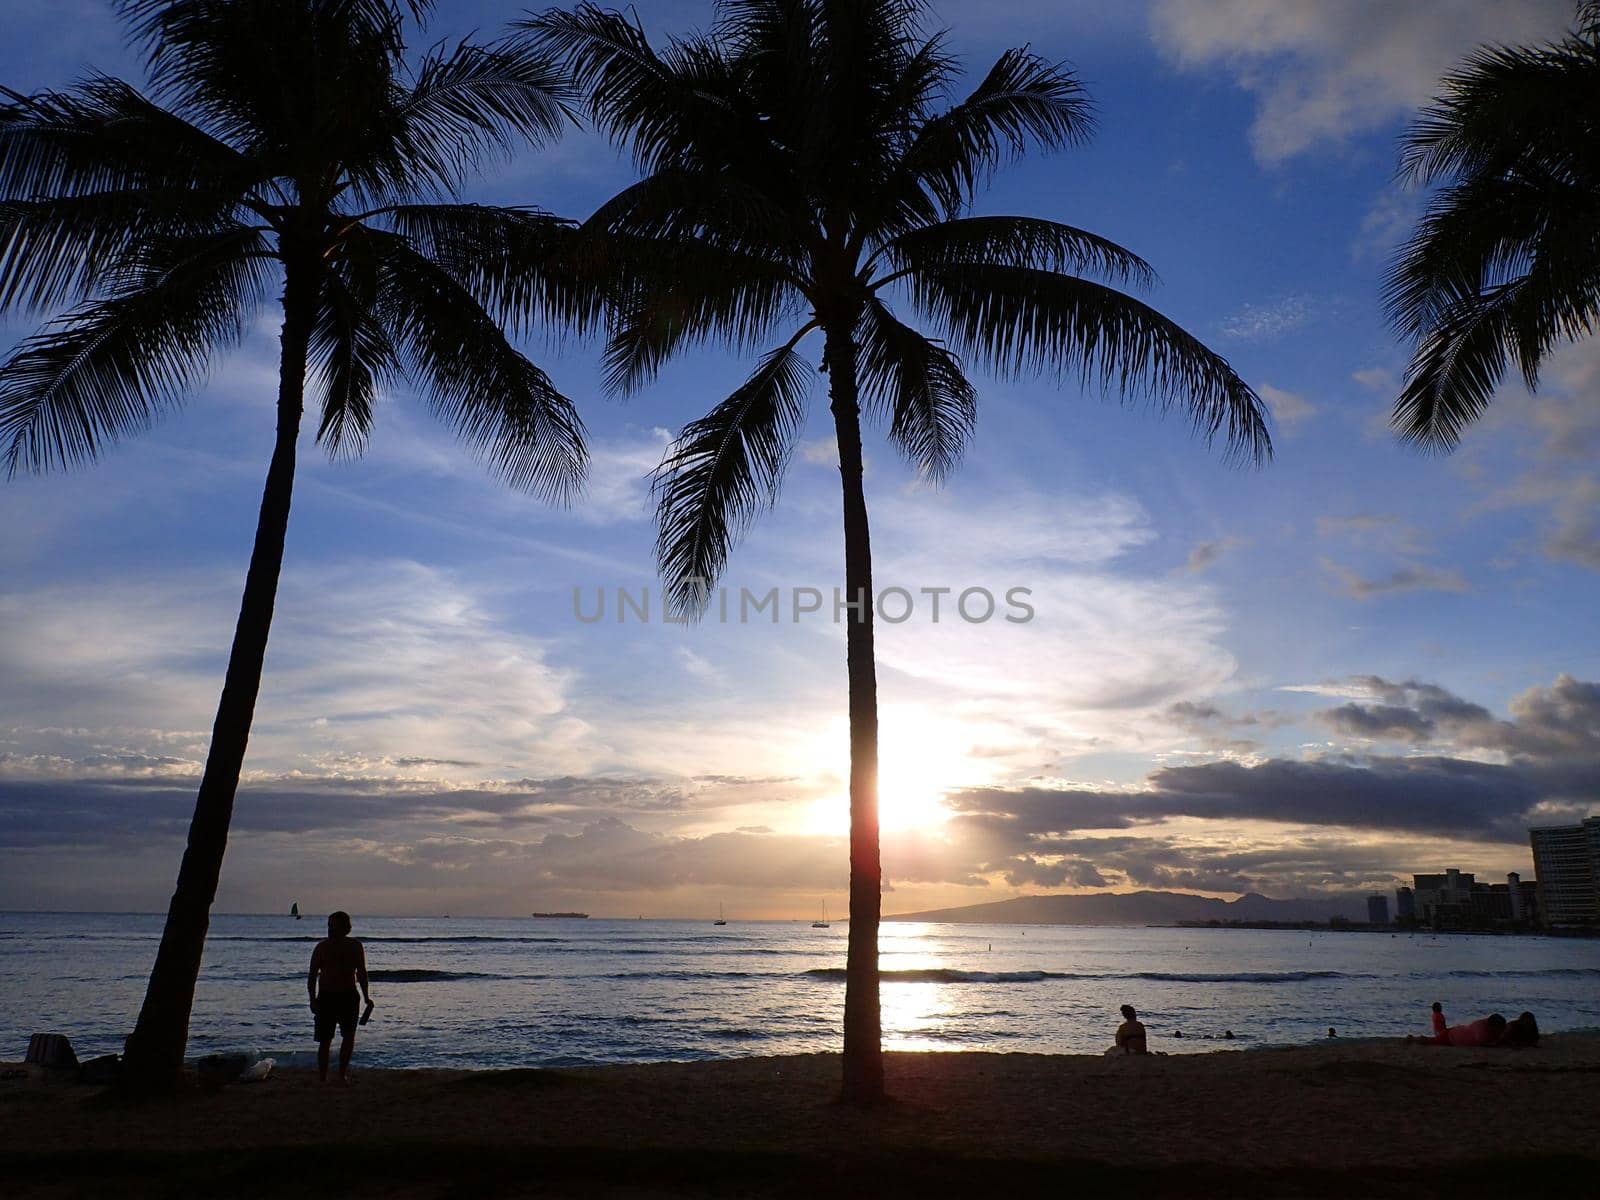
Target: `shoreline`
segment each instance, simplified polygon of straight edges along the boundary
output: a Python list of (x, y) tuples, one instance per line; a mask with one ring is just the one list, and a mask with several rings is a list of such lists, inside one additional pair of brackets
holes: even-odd
[(318, 1087), (314, 1071), (284, 1070), (265, 1081), (133, 1106), (98, 1088), (0, 1081), (0, 1177), (14, 1195), (170, 1194), (185, 1180), (273, 1160), (279, 1176), (239, 1175), (244, 1195), (286, 1195), (304, 1188), (293, 1161), (360, 1163), (350, 1195), (458, 1195), (464, 1172), (490, 1193), (513, 1193), (536, 1168), (571, 1188), (531, 1194), (613, 1195), (702, 1194), (721, 1179), (733, 1195), (805, 1195), (855, 1169), (920, 1183), (914, 1194), (986, 1194), (1005, 1186), (1032, 1186), (1069, 1163), (1086, 1188), (1126, 1193), (1132, 1178), (1150, 1195), (1475, 1195), (1474, 1185), (1512, 1168), (1520, 1186), (1600, 1166), (1600, 1115), (1591, 1094), (1600, 1065), (1600, 1034), (1551, 1034), (1537, 1050), (1457, 1049), (1383, 1041), (1145, 1057), (923, 1052), (886, 1055), (891, 1104), (865, 1113), (835, 1104), (841, 1063), (836, 1053), (548, 1070), (362, 1070), (358, 1052), (353, 1088)]

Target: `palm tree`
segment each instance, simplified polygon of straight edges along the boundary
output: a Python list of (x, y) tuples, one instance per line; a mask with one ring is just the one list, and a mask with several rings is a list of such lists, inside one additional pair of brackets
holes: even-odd
[[(877, 951), (881, 882), (877, 802), (878, 734), (870, 531), (863, 482), (862, 413), (886, 424), (890, 442), (927, 477), (940, 479), (957, 464), (976, 421), (977, 397), (963, 355), (1003, 375), (1047, 370), (1187, 409), (1200, 433), (1258, 460), (1271, 452), (1260, 400), (1224, 361), (1168, 319), (1113, 285), (1150, 282), (1151, 268), (1122, 246), (1047, 218), (967, 215), (977, 192), (1002, 159), (1035, 142), (1049, 149), (1083, 140), (1091, 130), (1090, 106), (1074, 74), (1021, 49), (1005, 52), (966, 99), (940, 111), (959, 70), (941, 35), (923, 36), (921, 0), (721, 0), (709, 32), (673, 41), (658, 53), (635, 20), (587, 4), (520, 22), (534, 45), (566, 62), (601, 128), (630, 147), (644, 178), (601, 207), (588, 224), (630, 248), (607, 354), (613, 386), (637, 388), (674, 352), (700, 339), (748, 347), (772, 344), (742, 387), (682, 431), (657, 472), (658, 560), (673, 610), (694, 617), (754, 513), (775, 500), (788, 457), (804, 424), (811, 372), (798, 347), (809, 334), (820, 333), (843, 490), (845, 581), (850, 752), (850, 913), (844, 1029), (844, 1098), (868, 1104), (883, 1096)], [(890, 300), (907, 302), (944, 340), (926, 335), (897, 317)]]
[[(235, 344), (280, 278), (282, 319), (276, 438), (230, 659), (187, 843), (154, 968), (124, 1066), (136, 1088), (168, 1087), (178, 1079), (198, 972), (256, 699), (280, 571), (308, 370), (320, 416), (317, 439), (332, 455), (361, 452), (380, 392), (405, 379), (424, 392), (434, 411), (509, 482), (559, 501), (580, 482), (585, 462), (581, 423), (570, 401), (510, 343), (503, 326), (536, 313), (572, 316), (583, 304), (558, 276), (526, 269), (564, 237), (562, 224), (541, 211), (456, 203), (456, 189), (486, 155), (556, 138), (570, 118), (558, 74), (516, 47), (461, 44), (405, 66), (401, 7), (377, 0), (125, 0), (119, 10), (149, 54), (152, 94), (112, 78), (94, 77), (68, 91), (8, 96), (0, 115), (0, 306), (64, 312), (16, 347), (0, 370), (0, 439), (9, 473), (84, 463), (181, 401), (221, 350)], [(428, 0), (409, 0), (410, 15), (421, 18)]]
[(1415, 348), (1404, 386), (1394, 408), (1391, 422), (1404, 440), (1439, 451), (1454, 448), (1465, 426), (1483, 414), (1512, 359), (1531, 392), (1537, 389), (1541, 365), (1556, 345), (1592, 334), (1600, 324), (1600, 0), (1579, 6), (1577, 28), (1558, 42), (1528, 47), (1483, 47), (1442, 80), (1442, 95), (1424, 109), (1402, 140), (1401, 176), (1415, 185), (1442, 185), (1388, 273), (1386, 300), (1392, 324)]

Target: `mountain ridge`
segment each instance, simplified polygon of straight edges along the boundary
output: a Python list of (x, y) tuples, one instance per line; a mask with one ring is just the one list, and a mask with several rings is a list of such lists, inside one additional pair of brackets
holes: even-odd
[(1160, 891), (1143, 891), (1127, 893), (1040, 894), (964, 906), (884, 915), (883, 921), (935, 921), (957, 923), (1067, 924), (1114, 926), (1172, 924), (1184, 921), (1327, 921), (1334, 917), (1365, 920), (1365, 893), (1313, 898), (1275, 899), (1249, 892), (1230, 901), (1187, 893)]

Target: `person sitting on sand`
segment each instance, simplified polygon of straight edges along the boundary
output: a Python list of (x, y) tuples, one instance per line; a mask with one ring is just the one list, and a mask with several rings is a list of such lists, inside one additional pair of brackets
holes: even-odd
[(318, 1047), (318, 1069), (321, 1082), (327, 1084), (331, 1043), (336, 1026), (342, 1035), (339, 1057), (338, 1086), (348, 1086), (350, 1064), (353, 1054), (358, 1013), (357, 984), (366, 1003), (366, 1014), (370, 1015), (374, 1004), (370, 995), (368, 972), (362, 944), (349, 936), (352, 926), (350, 915), (338, 910), (328, 917), (328, 938), (318, 943), (312, 954), (307, 979)]
[(1147, 1054), (1147, 1038), (1145, 1026), (1137, 1019), (1137, 1013), (1133, 1006), (1124, 1004), (1120, 1010), (1124, 1020), (1115, 1033), (1115, 1049), (1124, 1054)]
[(1448, 1027), (1446, 1019), (1442, 1011), (1442, 1004), (1436, 1000), (1431, 1006), (1432, 1014), (1432, 1027), (1434, 1036), (1438, 1037), (1443, 1035)]
[(1427, 1044), (1447, 1045), (1455, 1047), (1483, 1047), (1498, 1045), (1507, 1027), (1507, 1021), (1497, 1012), (1485, 1018), (1459, 1026), (1449, 1027), (1439, 1036), (1428, 1040)]

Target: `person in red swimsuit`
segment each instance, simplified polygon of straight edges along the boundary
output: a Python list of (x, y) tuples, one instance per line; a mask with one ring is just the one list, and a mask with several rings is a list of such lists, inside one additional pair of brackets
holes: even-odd
[(1447, 1029), (1447, 1022), (1442, 1010), (1441, 1002), (1435, 1001), (1432, 1005), (1432, 1029), (1435, 1037), (1442, 1037)]
[(1496, 1012), (1485, 1018), (1460, 1026), (1448, 1027), (1441, 1035), (1431, 1040), (1433, 1044), (1447, 1045), (1457, 1047), (1478, 1047), (1493, 1046), (1499, 1043), (1507, 1025), (1505, 1018)]

